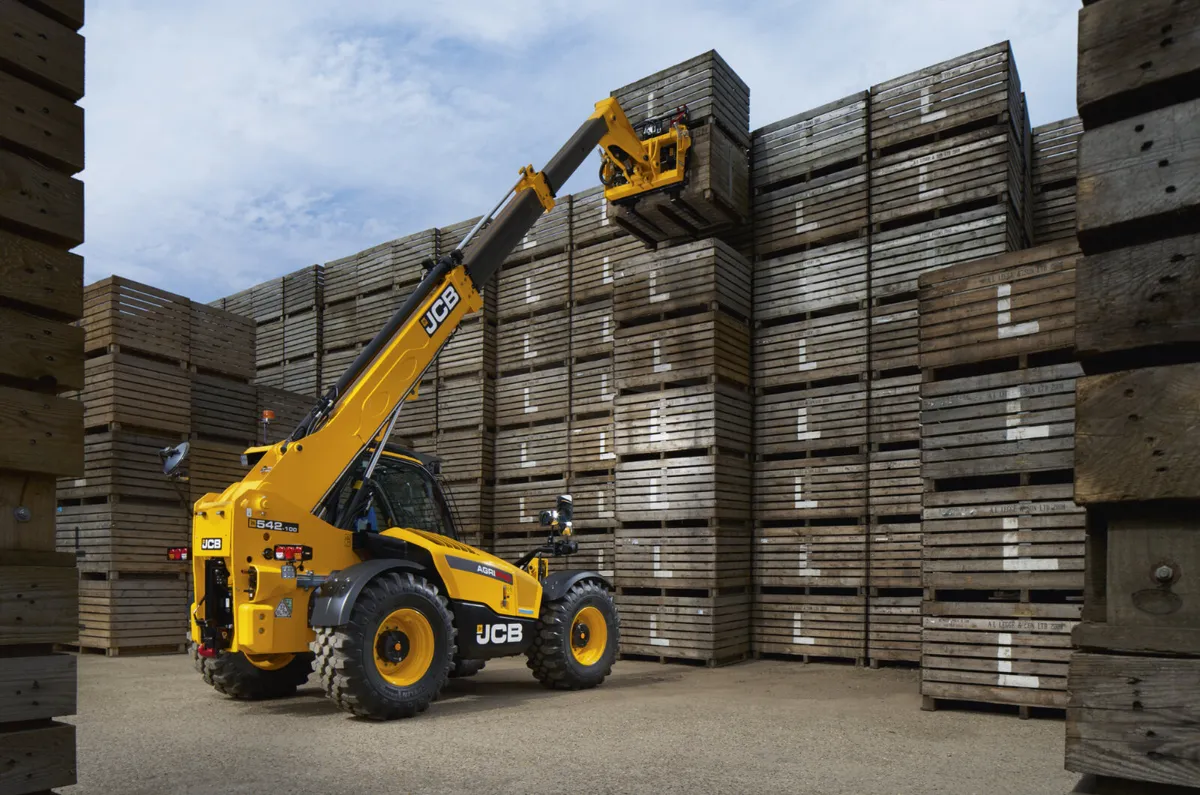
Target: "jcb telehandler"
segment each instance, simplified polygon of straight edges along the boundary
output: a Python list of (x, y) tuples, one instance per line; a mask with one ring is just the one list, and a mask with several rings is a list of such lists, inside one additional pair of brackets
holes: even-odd
[[(601, 155), (600, 177), (610, 201), (631, 202), (650, 191), (677, 190), (686, 179), (690, 139), (685, 110), (634, 128), (616, 100), (606, 98), (541, 172), (525, 167), (518, 182), (454, 251), (434, 263), (411, 295), (284, 442), (249, 449), (242, 459), (249, 473), (219, 494), (207, 494), (194, 504), (192, 547), (170, 550), (170, 557), (192, 561), (195, 589), (189, 629), (195, 663), (208, 683), (230, 697), (251, 699), (290, 695), (315, 669), (328, 698), (353, 714), (379, 719), (410, 717), (426, 709), (451, 676), (473, 674), (489, 658), (525, 654), (535, 677), (550, 688), (575, 689), (597, 686), (609, 675), (617, 650), (619, 621), (609, 582), (595, 571), (549, 571), (546, 558), (574, 553), (571, 498), (565, 494), (541, 519), (548, 528), (548, 542), (511, 563), (458, 541), (446, 500), (425, 458), (388, 444), (404, 404), (464, 316), (482, 307), (481, 291), (540, 215), (554, 207), (556, 192), (598, 144)], [(163, 451), (165, 472), (178, 476), (185, 471), (186, 446)]]

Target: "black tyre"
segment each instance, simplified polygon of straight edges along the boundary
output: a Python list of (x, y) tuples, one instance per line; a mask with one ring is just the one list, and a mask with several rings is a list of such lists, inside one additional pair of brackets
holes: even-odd
[(239, 652), (221, 652), (217, 656), (209, 658), (199, 656), (193, 642), (188, 648), (194, 665), (201, 674), (205, 682), (224, 695), (241, 700), (260, 700), (286, 697), (294, 694), (298, 687), (306, 682), (313, 669), (313, 656), (309, 654), (284, 654), (250, 658)]
[(455, 630), (446, 598), (424, 578), (408, 573), (387, 573), (370, 582), (359, 595), (347, 624), (336, 628), (318, 628), (313, 646), (318, 676), (327, 696), (342, 708), (358, 716), (381, 720), (410, 717), (424, 711), (436, 697), (448, 678), (456, 650)]
[(555, 689), (575, 690), (596, 687), (610, 674), (617, 654), (619, 638), (619, 618), (615, 604), (603, 585), (595, 581), (586, 581), (571, 588), (560, 600), (544, 602), (533, 643), (526, 653), (529, 667), (544, 686)]
[(472, 676), (483, 670), (486, 664), (486, 660), (470, 660), (458, 658), (454, 662), (449, 674), (450, 678), (464, 678)]

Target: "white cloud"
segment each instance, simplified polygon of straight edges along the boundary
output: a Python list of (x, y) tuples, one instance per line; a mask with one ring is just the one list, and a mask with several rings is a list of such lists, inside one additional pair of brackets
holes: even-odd
[[(88, 280), (114, 272), (207, 300), (310, 263), (331, 260), (384, 240), (477, 215), (503, 193), (524, 163), (542, 164), (610, 89), (715, 47), (752, 88), (752, 126), (759, 126), (946, 58), (1011, 38), (1035, 125), (1073, 114), (1076, 4), (1073, 0), (842, 0), (838, 2), (692, 2), (684, 8), (623, 1), (592, 5), (564, 0), (333, 3), (314, 0), (214, 0), (197, 4), (109, 0), (88, 7), (87, 170)], [(596, 166), (588, 163), (566, 189), (591, 186)]]

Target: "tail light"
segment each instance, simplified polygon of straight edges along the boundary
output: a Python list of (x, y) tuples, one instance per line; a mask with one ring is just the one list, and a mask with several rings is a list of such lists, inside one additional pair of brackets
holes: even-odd
[(186, 561), (190, 560), (190, 547), (172, 547), (167, 550), (167, 556), (169, 561)]
[(274, 548), (274, 559), (281, 561), (303, 561), (312, 559), (312, 551), (311, 547), (300, 545), (276, 545)]

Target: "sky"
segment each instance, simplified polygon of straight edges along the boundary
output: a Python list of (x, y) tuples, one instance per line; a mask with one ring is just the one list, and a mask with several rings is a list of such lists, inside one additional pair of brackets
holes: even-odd
[[(327, 262), (394, 238), (478, 216), (501, 198), (527, 162), (540, 168), (609, 91), (710, 49), (716, 49), (750, 87), (752, 129), (1001, 40), (1010, 39), (1034, 126), (1074, 115), (1077, 0), (694, 0), (678, 7), (669, 3), (567, 0), (87, 0), (86, 138), (86, 282), (115, 273), (205, 302), (311, 264)], [(563, 189), (570, 193), (595, 185), (596, 164), (589, 161)]]

